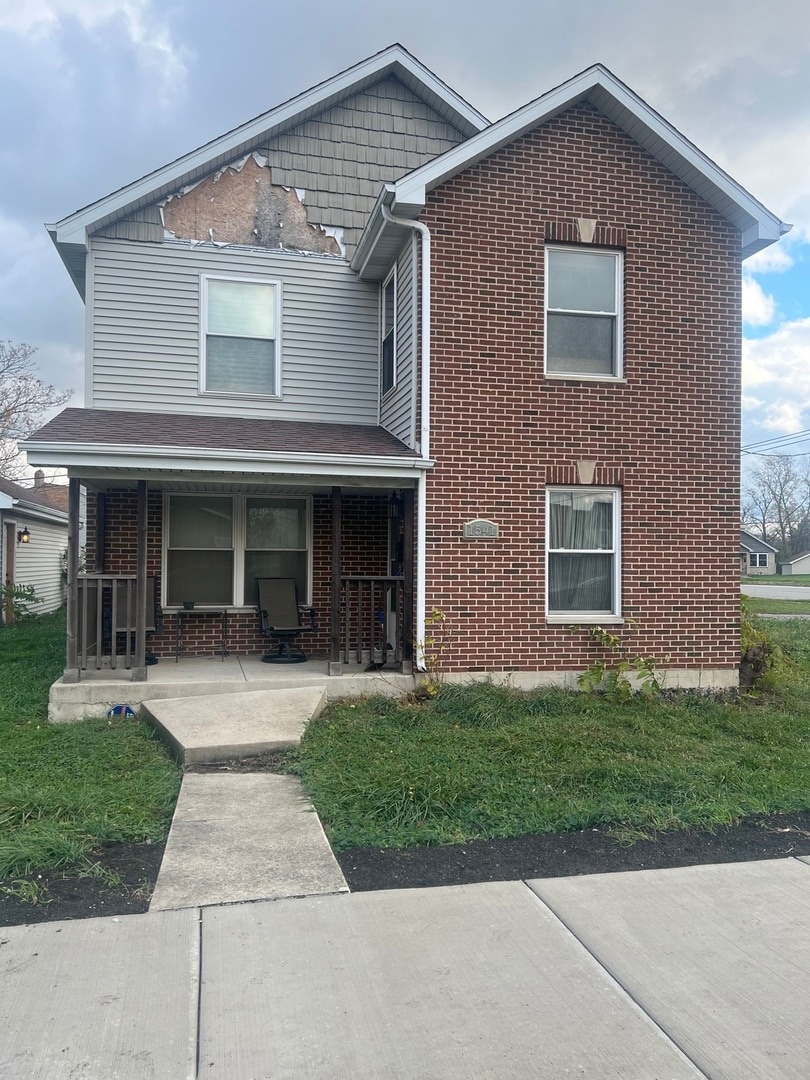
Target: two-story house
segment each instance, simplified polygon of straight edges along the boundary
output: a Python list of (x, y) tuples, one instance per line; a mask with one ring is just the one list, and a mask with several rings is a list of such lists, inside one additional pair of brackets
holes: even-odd
[(493, 125), (398, 45), (392, 47), (50, 227), (54, 242), (87, 306), (86, 408), (65, 410), (24, 444), (32, 464), (68, 467), (72, 497), (67, 682), (80, 679), (95, 614), (77, 569), (79, 485), (89, 492), (87, 566), (103, 590), (105, 576), (132, 579), (133, 679), (146, 679), (144, 642), (153, 583), (164, 618), (149, 647), (159, 656), (173, 655), (180, 619), (187, 654), (266, 649), (256, 612), (258, 577), (295, 578), (300, 600), (319, 612), (307, 652), (328, 658), (331, 674), (383, 651), (390, 661), (421, 664), (435, 609), (444, 619), (442, 665), (451, 677), (509, 673), (518, 686), (567, 681), (599, 654), (586, 628), (608, 626), (682, 685), (727, 686), (737, 683), (739, 606), (737, 564), (731, 557), (739, 516), (740, 261), (778, 238), (788, 228), (606, 69), (597, 64)]

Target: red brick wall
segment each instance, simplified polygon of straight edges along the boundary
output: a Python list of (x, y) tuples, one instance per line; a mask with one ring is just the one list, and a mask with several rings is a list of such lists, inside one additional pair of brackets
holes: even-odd
[[(438, 461), (428, 480), (427, 605), (442, 608), (454, 633), (451, 669), (568, 669), (592, 662), (601, 652), (565, 626), (547, 624), (544, 615), (544, 499), (547, 483), (575, 483), (574, 463), (581, 458), (599, 462), (595, 483), (621, 486), (623, 505), (623, 612), (638, 622), (635, 630), (623, 629), (634, 653), (645, 653), (673, 667), (732, 668), (738, 663), (738, 596), (740, 316), (739, 235), (726, 221), (591, 106), (582, 104), (510, 145), (432, 192), (423, 216), (433, 235), (432, 456)], [(595, 218), (614, 240), (626, 230), (624, 345), (624, 383), (546, 380), (543, 373), (544, 238), (548, 223), (570, 222), (579, 217)], [(476, 517), (490, 518), (501, 527), (498, 540), (464, 541), (461, 525)]]
[[(342, 517), (342, 574), (387, 575), (388, 523), (386, 497), (344, 490)], [(313, 606), (317, 613), (318, 632), (301, 639), (305, 651), (313, 656), (328, 655), (330, 641), (331, 584), (331, 499), (325, 496), (315, 496), (313, 503)], [(111, 490), (106, 493), (106, 550), (103, 571), (109, 574), (135, 574), (136, 568), (137, 492), (125, 490)], [(228, 650), (234, 653), (247, 654), (265, 652), (273, 643), (259, 632), (258, 615), (252, 610), (230, 612), (228, 622)], [(219, 619), (200, 614), (184, 618), (183, 637), (184, 655), (208, 655), (221, 647), (221, 623)], [(148, 498), (148, 535), (147, 572), (157, 577), (160, 587), (162, 542), (163, 496), (162, 491), (150, 490)], [(150, 636), (150, 648), (159, 656), (174, 656), (176, 620), (173, 614), (165, 613), (163, 634)], [(87, 538), (88, 572), (101, 571), (93, 562), (96, 538), (96, 499), (91, 492), (87, 505)]]

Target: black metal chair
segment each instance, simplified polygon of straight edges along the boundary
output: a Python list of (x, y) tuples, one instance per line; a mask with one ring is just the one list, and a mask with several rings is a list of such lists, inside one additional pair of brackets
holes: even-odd
[(301, 633), (316, 630), (315, 613), (312, 609), (302, 609), (309, 614), (309, 624), (302, 623), (302, 610), (298, 603), (296, 580), (287, 578), (257, 578), (261, 633), (279, 640), (274, 650), (263, 653), (262, 661), (269, 663), (299, 663), (307, 661), (307, 657), (295, 640)]

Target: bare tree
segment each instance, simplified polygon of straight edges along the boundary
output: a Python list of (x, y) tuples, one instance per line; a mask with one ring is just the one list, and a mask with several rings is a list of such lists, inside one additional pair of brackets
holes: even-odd
[(0, 475), (14, 479), (21, 475), (23, 467), (18, 458), (17, 441), (25, 438), (39, 427), (48, 411), (65, 403), (72, 394), (71, 390), (59, 390), (37, 378), (32, 358), (37, 349), (27, 344), (0, 341)]
[(776, 455), (763, 458), (749, 471), (742, 493), (742, 521), (751, 532), (778, 549), (782, 560), (788, 559), (810, 548), (810, 458), (803, 456)]

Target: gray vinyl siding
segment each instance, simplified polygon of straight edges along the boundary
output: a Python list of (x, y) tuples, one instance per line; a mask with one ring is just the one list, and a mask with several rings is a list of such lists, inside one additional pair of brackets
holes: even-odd
[(40, 602), (30, 608), (35, 614), (42, 614), (55, 610), (64, 602), (64, 588), (61, 577), (62, 555), (67, 546), (67, 526), (33, 519), (26, 520), (18, 514), (17, 520), (20, 528), (27, 524), (31, 534), (30, 543), (26, 545), (18, 544), (15, 553), (15, 583), (19, 585), (33, 585)]
[(163, 238), (164, 230), (160, 207), (155, 205), (139, 209), (128, 216), (99, 231), (96, 235), (112, 238), (152, 242), (160, 242)]
[[(310, 223), (341, 230), (347, 254), (350, 258), (383, 183), (393, 181), (458, 144), (464, 136), (396, 78), (392, 75), (269, 141), (259, 150), (266, 155), (274, 184), (303, 191)], [(160, 207), (156, 205), (138, 210), (95, 235), (138, 241), (159, 242), (164, 235)]]
[(270, 141), (265, 148), (275, 183), (303, 190), (311, 223), (341, 228), (349, 259), (383, 183), (393, 181), (462, 141), (463, 135), (397, 79), (390, 76)]
[(414, 394), (416, 386), (416, 355), (418, 328), (416, 324), (417, 308), (415, 290), (415, 270), (416, 264), (413, 238), (404, 245), (397, 260), (396, 362), (396, 382), (394, 387), (386, 396), (381, 405), (380, 424), (411, 448), (415, 449), (416, 431)]
[[(277, 418), (321, 422), (378, 423), (378, 285), (360, 282), (342, 259), (239, 247), (219, 248), (213, 245), (168, 241), (161, 244), (136, 243), (97, 237), (92, 240), (93, 289), (92, 336), (92, 407)], [(281, 370), (282, 389), (280, 399), (226, 397), (199, 393), (200, 277), (202, 273), (262, 277), (282, 283)]]

